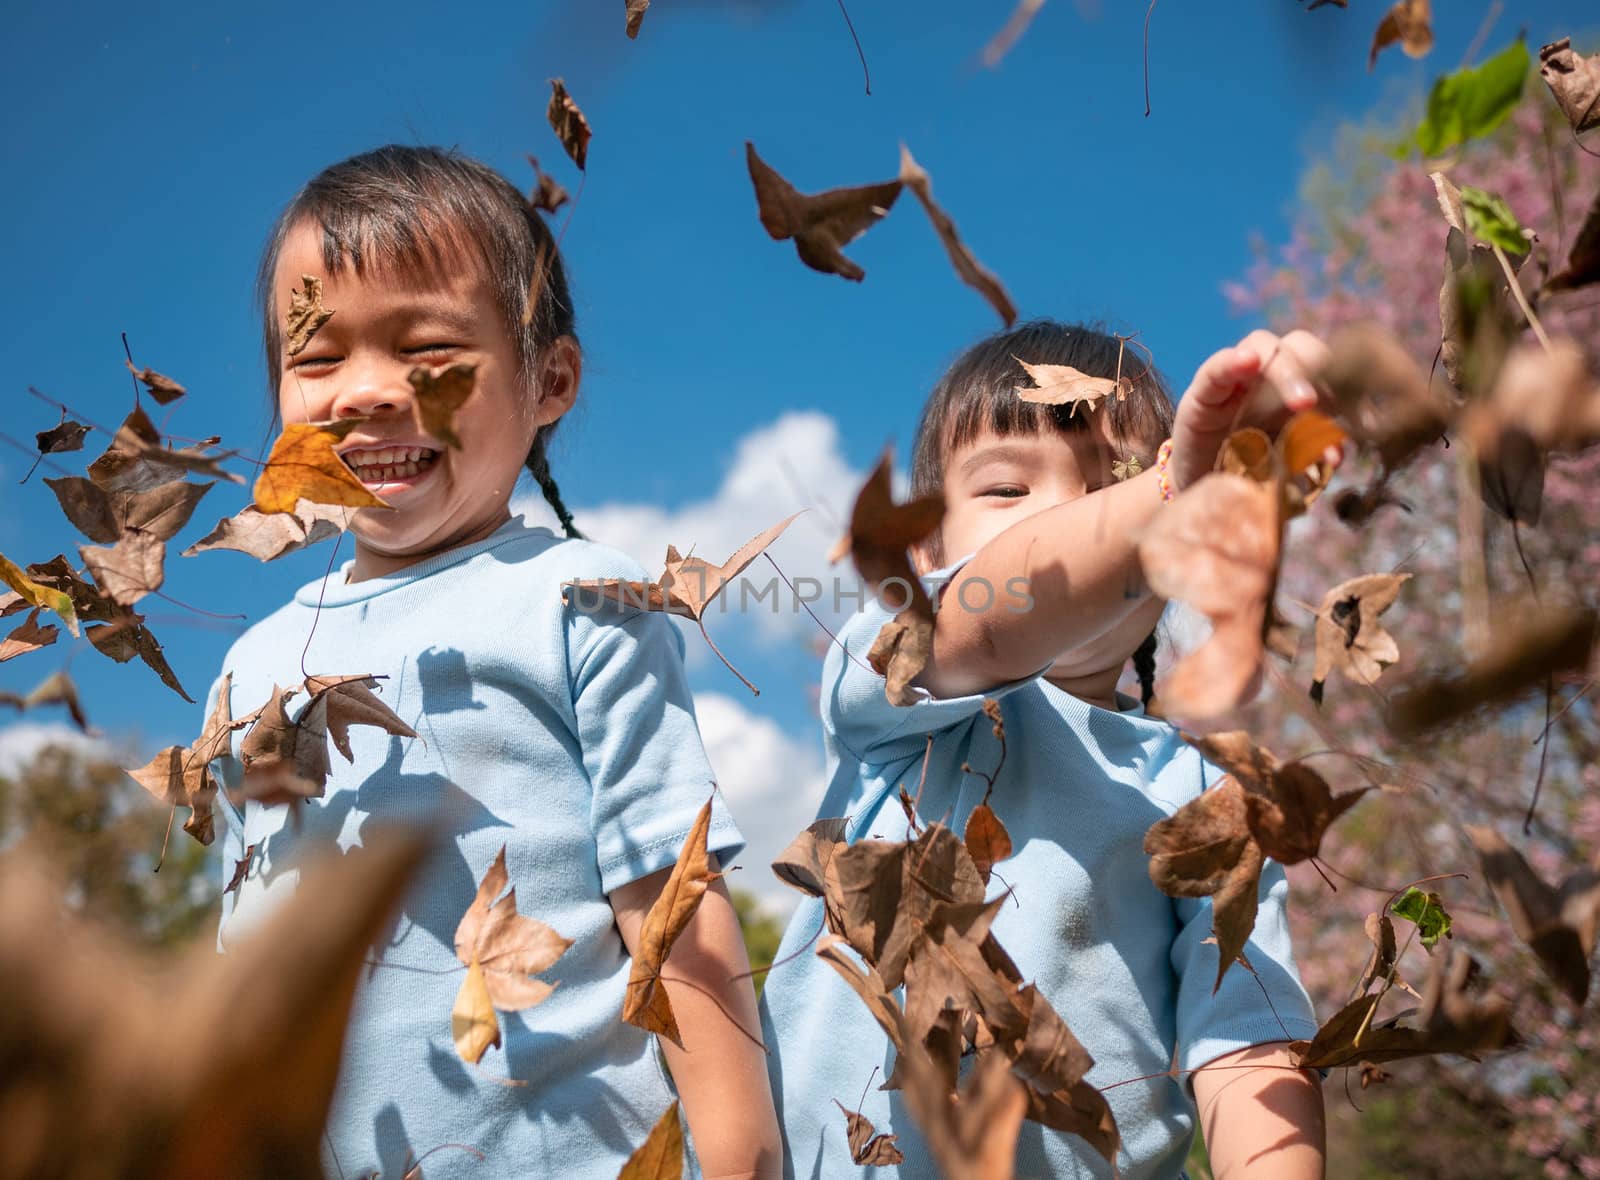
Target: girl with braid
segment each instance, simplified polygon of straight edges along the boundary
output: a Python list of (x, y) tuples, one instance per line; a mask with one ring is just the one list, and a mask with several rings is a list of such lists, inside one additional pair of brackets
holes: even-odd
[[(911, 478), (913, 496), (944, 495), (942, 524), (913, 553), (936, 609), (930, 655), (906, 707), (891, 704), (867, 654), (897, 608), (872, 599), (845, 624), (824, 662), (821, 702), (827, 781), (820, 817), (847, 816), (847, 842), (908, 839), (897, 787), (917, 791), (920, 816), (962, 833), (975, 806), (985, 799), (1008, 827), (1014, 852), (995, 866), (989, 897), (1010, 891), (990, 930), (1021, 972), (1060, 1013), (1095, 1061), (1087, 1082), (1103, 1089), (1122, 1135), (1116, 1165), (1124, 1180), (1178, 1180), (1198, 1120), (1218, 1179), (1316, 1180), (1322, 1174), (1322, 1104), (1318, 1081), (1294, 1069), (1284, 1042), (1313, 1036), (1317, 1027), (1288, 943), (1283, 868), (1269, 861), (1261, 875), (1259, 912), (1246, 954), (1254, 971), (1236, 967), (1218, 981), (1210, 899), (1168, 898), (1150, 882), (1144, 833), (1222, 777), (1173, 729), (1116, 688), (1131, 656), (1148, 705), (1154, 679), (1154, 628), (1164, 609), (1140, 577), (1135, 540), (1167, 500), (1211, 470), (1220, 444), (1237, 424), (1276, 430), (1291, 413), (1318, 402), (1309, 379), (1326, 351), (1313, 336), (1256, 334), (1206, 360), (1174, 412), (1160, 377), (1115, 337), (1080, 326), (1035, 321), (978, 343), (958, 358), (928, 398), (916, 437)], [(806, 898), (793, 916), (762, 995), (763, 1029), (793, 1177), (850, 1176), (851, 1147), (834, 1099), (860, 1109), (878, 1133), (895, 1135), (905, 1161), (865, 1170), (874, 1177), (936, 1175), (934, 1160), (899, 1091), (868, 1085), (895, 1072), (894, 1050), (865, 1004), (808, 945), (824, 924), (821, 899)], [(1114, 1168), (1077, 1135), (1029, 1120), (1016, 1141), (1017, 1176), (1110, 1178)], [(1091, 408), (1027, 404), (1015, 392), (1029, 381), (1018, 361), (1069, 366), (1094, 377), (1128, 376), (1132, 388)]]
[[(371, 950), (345, 1040), (341, 1073), (324, 1140), (328, 1176), (400, 1176), (426, 1155), (428, 1177), (552, 1176), (611, 1180), (677, 1096), (692, 1146), (691, 1175), (776, 1176), (779, 1142), (741, 933), (725, 885), (717, 878), (673, 950), (666, 986), (680, 1031), (681, 1047), (620, 1020), (643, 923), (703, 805), (713, 801), (708, 841), (712, 871), (742, 847), (701, 747), (677, 629), (661, 614), (564, 601), (562, 583), (599, 578), (648, 579), (648, 572), (623, 554), (582, 538), (562, 500), (547, 458), (550, 437), (577, 394), (582, 363), (565, 269), (549, 229), (509, 180), (455, 151), (391, 145), (329, 166), (290, 200), (269, 237), (258, 281), (270, 383), (284, 421), (348, 423), (337, 449), (356, 476), (390, 506), (353, 512), (354, 559), (251, 628), (230, 649), (206, 712), (226, 689), (236, 718), (309, 674), (379, 675), (382, 698), (416, 736), (357, 725), (331, 767), (323, 797), (283, 803), (252, 796), (236, 749), (218, 761), (228, 827), (222, 869), (248, 862), (242, 882), (224, 896), (218, 943), (224, 952), (295, 886), (301, 857), (331, 848), (359, 857), (363, 822), (417, 822), (438, 837), (389, 931)], [(499, 1014), (500, 1038), (476, 1063), (461, 1060), (452, 1039), (452, 1008), (463, 978), (454, 932), (499, 856), (518, 911), (544, 922), (571, 944), (538, 980), (554, 988), (538, 1005)], [(453, 416), (453, 440), (413, 411), (426, 373), (471, 364), (473, 391)], [(511, 516), (509, 500), (525, 467), (556, 512), (565, 537)], [(305, 339), (305, 308), (317, 280), (329, 317)]]

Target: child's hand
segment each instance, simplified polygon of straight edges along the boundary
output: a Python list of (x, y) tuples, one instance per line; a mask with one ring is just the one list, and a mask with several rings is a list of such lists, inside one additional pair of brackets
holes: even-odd
[(1175, 490), (1181, 490), (1213, 470), (1218, 451), (1231, 432), (1252, 425), (1274, 436), (1292, 414), (1316, 407), (1319, 396), (1310, 378), (1327, 360), (1328, 347), (1313, 334), (1296, 330), (1282, 337), (1260, 329), (1245, 337), (1238, 345), (1216, 352), (1201, 365), (1178, 405), (1173, 428), (1173, 446), (1169, 469)]

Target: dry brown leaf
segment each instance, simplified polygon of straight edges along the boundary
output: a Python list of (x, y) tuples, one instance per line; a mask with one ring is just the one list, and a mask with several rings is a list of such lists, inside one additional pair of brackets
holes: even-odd
[(162, 682), (187, 701), (194, 703), (182, 686), (167, 661), (160, 643), (144, 624), (144, 617), (118, 605), (106, 624), (87, 628), (84, 633), (98, 651), (119, 663), (126, 662), (136, 656), (156, 673)]
[(1385, 15), (1375, 32), (1369, 55), (1369, 73), (1375, 65), (1379, 53), (1388, 46), (1399, 43), (1406, 54), (1413, 58), (1421, 58), (1430, 51), (1435, 41), (1431, 25), (1431, 0), (1398, 0)]
[(1035, 384), (1031, 387), (1019, 386), (1015, 390), (1020, 400), (1031, 403), (1049, 405), (1071, 404), (1074, 413), (1081, 403), (1092, 408), (1101, 400), (1115, 392), (1121, 401), (1131, 389), (1131, 380), (1090, 376), (1071, 366), (1056, 364), (1033, 364), (1014, 357)]
[(210, 533), (182, 552), (187, 557), (214, 550), (235, 550), (267, 562), (340, 534), (347, 526), (353, 510), (338, 505), (319, 505), (307, 500), (300, 500), (292, 513), (262, 513), (251, 504), (234, 516), (221, 519)]
[(1335, 585), (1325, 594), (1313, 623), (1316, 653), (1310, 696), (1321, 705), (1326, 678), (1336, 668), (1356, 684), (1370, 685), (1399, 658), (1398, 644), (1378, 619), (1395, 602), (1402, 586), (1412, 575), (1408, 573), (1368, 574)]
[(858, 965), (857, 960), (843, 949), (848, 944), (842, 937), (827, 933), (819, 941), (815, 954), (836, 971), (864, 1002), (869, 1012), (883, 1029), (898, 1054), (904, 1054), (910, 1042), (903, 1012), (893, 993), (870, 963)]
[(29, 614), (26, 620), (11, 631), (0, 643), (0, 663), (45, 647), (54, 643), (58, 636), (58, 628), (53, 625), (40, 626), (37, 621), (40, 608), (35, 607)]
[[(1563, 291), (1600, 282), (1600, 191), (1598, 191), (1570, 248), (1566, 265), (1558, 272), (1549, 276), (1544, 285), (1545, 291)], [(1597, 102), (1600, 102), (1600, 91), (1597, 91)]]
[(710, 871), (707, 845), (713, 800), (709, 799), (701, 809), (663, 889), (647, 913), (639, 937), (639, 949), (633, 960), (622, 1019), (665, 1037), (682, 1049), (683, 1045), (667, 991), (661, 981), (661, 972), (675, 942), (695, 915), (709, 883), (723, 874)]
[(353, 418), (336, 423), (308, 423), (287, 425), (276, 440), (254, 487), (254, 508), (263, 513), (294, 513), (302, 500), (327, 505), (389, 508), (389, 504), (370, 491), (336, 453), (335, 446), (358, 424)]
[(236, 891), (248, 876), (258, 844), (253, 843), (246, 848), (243, 857), (236, 860), (233, 871), (228, 884), (223, 891), (224, 895)]
[(1512, 348), (1501, 367), (1489, 399), (1472, 404), (1465, 419), (1465, 432), (1479, 455), (1489, 464), (1502, 459), (1502, 450), (1514, 451), (1521, 439), (1540, 451), (1577, 451), (1600, 441), (1600, 383), (1591, 378), (1583, 349), (1572, 339), (1558, 338), (1548, 347), (1527, 343)]
[(833, 564), (849, 553), (862, 577), (880, 594), (887, 582), (898, 580), (902, 595), (909, 595), (904, 605), (931, 619), (932, 606), (913, 567), (908, 549), (936, 531), (946, 511), (942, 494), (929, 495), (903, 504), (895, 504), (892, 491), (893, 449), (887, 447), (854, 499), (848, 531), (831, 549), (827, 559)]
[(581, 171), (585, 169), (587, 149), (592, 133), (586, 118), (565, 87), (562, 78), (550, 79), (552, 94), (547, 110), (547, 118), (569, 156)]
[(163, 540), (170, 539), (187, 524), (198, 503), (213, 485), (183, 481), (166, 482), (143, 492), (107, 492), (91, 480), (71, 476), (45, 480), (70, 522), (92, 541), (111, 546), (135, 530)]
[(1421, 679), (1391, 702), (1390, 726), (1399, 737), (1410, 737), (1465, 716), (1481, 706), (1508, 701), (1553, 674), (1584, 669), (1595, 642), (1596, 614), (1592, 609), (1568, 606), (1558, 607), (1527, 601), (1498, 604), (1489, 617), (1496, 628), (1489, 648), (1463, 668)]
[(141, 492), (183, 478), (190, 472), (238, 483), (242, 478), (221, 468), (219, 458), (205, 453), (213, 439), (201, 445), (174, 450), (162, 447), (160, 434), (142, 408), (136, 407), (122, 423), (107, 450), (88, 467), (89, 478), (107, 493), (128, 493)]
[(326, 707), (308, 703), (297, 719), (289, 716), (286, 703), (300, 691), (296, 688), (283, 689), (275, 684), (270, 698), (240, 744), (239, 759), (244, 771), (241, 790), (245, 798), (255, 799), (269, 806), (323, 795), (330, 766), (327, 746)]
[(115, 601), (124, 605), (131, 605), (146, 595), (160, 588), (164, 581), (165, 542), (155, 535), (139, 531), (130, 531), (113, 547), (80, 546), (79, 552), (98, 586)]
[(286, 356), (292, 358), (304, 350), (314, 336), (335, 313), (322, 305), (322, 280), (316, 276), (302, 275), (302, 288), (291, 291), (289, 308), (286, 313), (284, 346)]
[(751, 142), (746, 141), (747, 164), (756, 195), (761, 223), (774, 240), (794, 239), (799, 258), (811, 268), (859, 282), (865, 277), (864, 269), (842, 254), (842, 250), (889, 212), (902, 188), (900, 179), (864, 186), (833, 189), (810, 195), (802, 194), (758, 156)]
[(901, 144), (900, 182), (915, 195), (927, 214), (959, 277), (982, 295), (997, 312), (1008, 329), (1015, 320), (1017, 310), (997, 276), (979, 263), (968, 247), (963, 243), (951, 218), (931, 197), (931, 177), (916, 162), (906, 146)]
[(907, 1105), (915, 1117), (944, 1180), (1012, 1180), (1017, 1139), (1029, 1108), (1028, 1088), (1012, 1074), (1005, 1057), (995, 1053), (983, 1054), (953, 1103), (937, 1069), (919, 1048), (910, 1057), (920, 1064), (912, 1070), (905, 1089)]
[(89, 733), (89, 726), (78, 696), (75, 684), (65, 672), (58, 670), (25, 695), (0, 690), (0, 705), (7, 705), (23, 712), (36, 708), (58, 704), (66, 707), (71, 718), (80, 731)]
[(625, 0), (626, 8), (626, 34), (631, 39), (636, 39), (645, 14), (650, 5), (650, 0)]
[(817, 819), (787, 846), (771, 864), (774, 873), (781, 881), (811, 896), (823, 897), (826, 890), (827, 867), (832, 857), (844, 843), (848, 819), (841, 817)]
[(981, 803), (969, 814), (964, 833), (964, 842), (983, 883), (988, 884), (994, 865), (1012, 855), (1012, 843), (1007, 830), (993, 810), (985, 803)]
[(930, 655), (934, 625), (931, 619), (913, 608), (908, 607), (882, 626), (867, 656), (869, 666), (885, 679), (885, 694), (890, 703), (898, 707), (910, 707), (919, 699), (913, 688), (913, 682), (922, 672)]
[(231, 715), (231, 671), (220, 682), (216, 703), (198, 738), (188, 747), (170, 746), (160, 751), (144, 766), (126, 773), (159, 800), (171, 807), (184, 806), (191, 809), (191, 814), (183, 829), (203, 845), (210, 845), (215, 837), (213, 804), (219, 785), (209, 769), (212, 761), (230, 752), (232, 732), (237, 728)]
[(158, 404), (165, 406), (184, 396), (187, 391), (184, 387), (172, 379), (147, 367), (140, 369), (135, 367), (131, 361), (125, 360), (125, 364), (136, 379), (145, 385), (147, 391)]
[(36, 432), (36, 445), (41, 455), (77, 451), (83, 449), (83, 440), (92, 427), (65, 418), (62, 422), (46, 431)]
[(476, 365), (462, 362), (437, 370), (421, 365), (414, 367), (407, 376), (414, 391), (413, 407), (415, 419), (421, 432), (459, 451), (463, 444), (454, 429), (455, 414), (474, 392)]
[(676, 1099), (653, 1126), (644, 1143), (631, 1154), (619, 1174), (617, 1180), (681, 1180), (683, 1172), (684, 1142), (679, 1103)]
[(1569, 37), (1541, 47), (1540, 54), (1540, 73), (1576, 135), (1600, 127), (1600, 54), (1581, 57), (1572, 50)]
[(1589, 963), (1594, 951), (1600, 919), (1600, 871), (1586, 866), (1572, 873), (1557, 887), (1550, 886), (1527, 864), (1526, 860), (1491, 827), (1469, 825), (1465, 829), (1480, 857), (1484, 873), (1509, 918), (1515, 934), (1532, 949), (1549, 975), (1580, 1010), (1587, 1000), (1591, 979)]
[(1373, 449), (1388, 469), (1396, 468), (1424, 446), (1440, 438), (1454, 417), (1454, 405), (1432, 389), (1425, 372), (1392, 334), (1375, 324), (1357, 324), (1339, 330), (1329, 340), (1330, 356), (1319, 377), (1333, 392), (1343, 424), (1363, 446)]
[[(536, 158), (531, 154), (525, 155), (535, 174), (535, 187), (529, 197), (529, 204), (537, 211), (553, 214), (570, 199), (566, 189), (551, 176), (541, 169)], [(537, 303), (536, 298), (529, 303)]]
[(899, 1164), (904, 1162), (904, 1155), (895, 1144), (898, 1136), (891, 1134), (879, 1135), (871, 1122), (857, 1111), (852, 1111), (836, 1099), (835, 1103), (844, 1115), (846, 1122), (847, 1138), (853, 1161), (856, 1165), (873, 1167)]
[(414, 738), (418, 734), (373, 693), (380, 678), (365, 674), (337, 676), (323, 675), (308, 676), (302, 685), (313, 702), (326, 699), (325, 722), (328, 734), (335, 747), (347, 761), (353, 763), (354, 759), (348, 736), (349, 727), (353, 725), (368, 725), (395, 736)]

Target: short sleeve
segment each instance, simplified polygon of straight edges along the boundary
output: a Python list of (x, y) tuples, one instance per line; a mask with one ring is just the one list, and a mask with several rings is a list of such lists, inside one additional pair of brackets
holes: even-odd
[(674, 863), (700, 809), (713, 798), (708, 848), (727, 864), (745, 844), (728, 811), (703, 748), (683, 661), (684, 639), (665, 615), (631, 608), (607, 609), (591, 613), (568, 608), (568, 638), (572, 699), (583, 762), (593, 790), (591, 822), (596, 844), (602, 890), (606, 893)]
[(1289, 886), (1282, 866), (1268, 858), (1261, 873), (1257, 918), (1244, 952), (1255, 974), (1239, 963), (1231, 965), (1214, 995), (1219, 952), (1212, 938), (1213, 914), (1212, 899), (1174, 899), (1181, 927), (1170, 954), (1179, 982), (1177, 1013), (1178, 1069), (1191, 1071), (1225, 1054), (1260, 1043), (1312, 1038), (1318, 1030), (1311, 1002), (1299, 978), (1292, 951), (1286, 913)]
[[(886, 698), (885, 677), (872, 670), (867, 657), (882, 627), (892, 621), (898, 611), (869, 595), (866, 604), (845, 623), (824, 659), (821, 712), (825, 736), (860, 762), (877, 765), (921, 753), (928, 735), (954, 727), (980, 713), (985, 699), (999, 697), (1036, 681), (1048, 667), (1048, 661), (1030, 676), (1002, 683), (984, 691), (941, 699), (920, 686), (911, 687), (918, 699), (910, 706), (896, 706)], [(921, 577), (929, 596), (938, 602), (941, 590), (971, 558), (971, 554), (950, 565)]]

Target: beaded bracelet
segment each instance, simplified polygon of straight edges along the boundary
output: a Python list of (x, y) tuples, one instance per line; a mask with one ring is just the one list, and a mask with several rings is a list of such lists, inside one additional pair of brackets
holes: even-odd
[(1156, 458), (1156, 466), (1159, 490), (1163, 501), (1171, 501), (1177, 493), (1170, 474), (1170, 463), (1173, 447), (1173, 440), (1169, 437), (1159, 447)]

